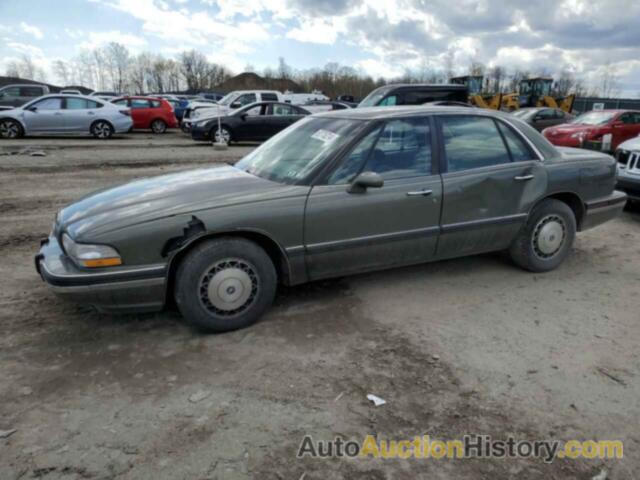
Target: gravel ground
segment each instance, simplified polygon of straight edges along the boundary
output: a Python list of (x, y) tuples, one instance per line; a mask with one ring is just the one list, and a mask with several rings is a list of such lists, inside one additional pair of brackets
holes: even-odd
[[(0, 443), (0, 479), (340, 479), (588, 479), (606, 469), (608, 479), (633, 479), (640, 468), (638, 421), (640, 414), (640, 323), (640, 209), (630, 209), (610, 224), (578, 235), (572, 255), (559, 270), (546, 274), (530, 274), (513, 266), (497, 253), (281, 289), (274, 307), (261, 323), (244, 330), (221, 335), (198, 335), (185, 326), (176, 312), (131, 316), (108, 316), (57, 299), (40, 280), (32, 266), (39, 239), (48, 233), (57, 208), (90, 191), (136, 178), (220, 162), (233, 162), (254, 147), (241, 145), (220, 153), (173, 132), (161, 137), (138, 133), (103, 143), (90, 139), (32, 139), (0, 142), (0, 320), (5, 333), (0, 339)], [(296, 453), (305, 433), (326, 441), (338, 437), (361, 440), (367, 433), (390, 439), (426, 434), (446, 441), (467, 434), (485, 434), (497, 439), (620, 439), (626, 443), (623, 460), (481, 460), (296, 459)], [(377, 408), (365, 399), (371, 392), (388, 402)]]

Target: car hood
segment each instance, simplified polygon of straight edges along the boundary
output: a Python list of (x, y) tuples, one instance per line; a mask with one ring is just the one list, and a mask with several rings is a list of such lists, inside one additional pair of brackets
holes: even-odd
[(62, 209), (56, 218), (56, 231), (67, 231), (77, 240), (88, 234), (101, 234), (135, 224), (152, 221), (161, 218), (194, 212), (199, 210), (263, 200), (271, 194), (293, 187), (265, 180), (230, 166), (222, 166), (213, 168), (193, 170), (139, 180), (116, 187), (93, 193)]
[(628, 140), (620, 144), (619, 143), (618, 149), (627, 150), (640, 150), (640, 136), (639, 136)]
[(546, 129), (548, 133), (558, 134), (562, 134), (575, 133), (579, 132), (584, 131), (584, 132), (596, 129), (600, 126), (593, 125), (573, 124), (565, 123), (558, 125)]

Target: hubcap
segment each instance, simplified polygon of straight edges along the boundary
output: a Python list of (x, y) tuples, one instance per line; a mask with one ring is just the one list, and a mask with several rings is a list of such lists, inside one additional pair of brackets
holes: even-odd
[(230, 140), (230, 133), (227, 129), (223, 128), (220, 130), (216, 130), (215, 135), (214, 135), (216, 143), (224, 143), (228, 144)]
[(14, 123), (9, 121), (0, 123), (0, 136), (7, 138), (15, 138), (18, 136), (19, 132), (18, 126)]
[(95, 134), (100, 138), (106, 138), (109, 134), (110, 129), (109, 126), (103, 123), (98, 123), (94, 128)]
[(540, 220), (534, 229), (533, 244), (534, 251), (539, 258), (548, 259), (554, 256), (561, 248), (564, 242), (566, 234), (566, 230), (564, 220), (557, 215), (548, 215)]
[(226, 259), (213, 264), (203, 276), (200, 282), (200, 298), (202, 303), (209, 311), (222, 316), (231, 316), (236, 315), (244, 311), (252, 305), (257, 295), (259, 287), (258, 277), (253, 266), (241, 259)]
[(157, 133), (161, 133), (164, 129), (164, 125), (162, 122), (156, 121), (152, 123), (152, 130)]

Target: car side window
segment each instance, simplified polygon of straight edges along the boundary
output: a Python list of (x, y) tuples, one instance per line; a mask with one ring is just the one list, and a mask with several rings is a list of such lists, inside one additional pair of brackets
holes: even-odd
[(329, 178), (327, 183), (331, 185), (338, 184), (349, 184), (360, 172), (380, 133), (381, 127), (378, 127), (369, 133), (356, 145), (353, 148), (343, 161), (341, 165), (333, 172)]
[(249, 116), (258, 116), (262, 115), (262, 105), (258, 105), (256, 106), (251, 108), (245, 111), (244, 113)]
[(548, 109), (543, 109), (538, 112), (537, 117), (538, 117), (542, 120), (546, 120), (553, 119), (555, 116), (554, 110)]
[(252, 103), (256, 102), (256, 95), (254, 94), (243, 94), (234, 102), (236, 102), (243, 106)]
[(560, 110), (554, 110), (555, 114), (555, 118), (559, 119), (563, 119), (565, 116), (565, 115), (564, 111)]
[(493, 119), (486, 117), (458, 115), (460, 116), (441, 116), (442, 132), (449, 172), (453, 172), (507, 163), (511, 161), (509, 154)]
[(20, 88), (18, 87), (13, 87), (3, 90), (2, 93), (6, 96), (12, 97), (16, 97), (20, 96)]
[(513, 162), (532, 160), (536, 158), (531, 151), (523, 141), (522, 139), (518, 137), (514, 131), (506, 125), (501, 122), (497, 121), (497, 125), (507, 144)]
[(42, 96), (43, 92), (41, 88), (39, 87), (21, 87), (20, 90), (20, 96), (29, 97), (37, 97)]
[(152, 108), (160, 108), (161, 104), (161, 101), (157, 100), (151, 100), (150, 103)]
[(102, 108), (103, 104), (91, 100), (87, 100), (87, 106), (89, 109)]
[(88, 109), (89, 107), (88, 108), (87, 100), (79, 98), (66, 98), (66, 109), (69, 110)]
[(149, 108), (150, 106), (149, 101), (144, 99), (131, 99), (131, 108), (134, 109), (140, 109)]
[(39, 110), (43, 111), (48, 110), (58, 110), (62, 108), (62, 99), (58, 97), (54, 97), (52, 98), (48, 98), (38, 102), (32, 106), (35, 107)]
[(278, 101), (278, 98), (276, 94), (272, 93), (262, 93), (262, 100), (265, 101)]
[(397, 104), (397, 97), (396, 95), (392, 95), (387, 97), (378, 104), (380, 106), (393, 106)]
[(429, 122), (424, 118), (410, 118), (412, 119), (392, 120), (387, 122), (383, 128), (372, 151), (367, 160), (363, 171), (371, 171), (379, 174), (385, 179), (405, 178), (431, 174), (431, 139)]
[(273, 105), (272, 106), (272, 115), (277, 116), (286, 116), (295, 115), (296, 113), (293, 107), (286, 105), (275, 104)]
[(127, 99), (122, 99), (112, 102), (113, 104), (121, 106), (127, 106)]

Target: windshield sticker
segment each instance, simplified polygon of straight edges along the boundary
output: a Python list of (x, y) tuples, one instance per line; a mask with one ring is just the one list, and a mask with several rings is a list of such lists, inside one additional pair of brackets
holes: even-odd
[(319, 140), (323, 142), (324, 143), (329, 143), (335, 141), (338, 137), (339, 139), (339, 135), (333, 132), (321, 129), (315, 132), (311, 137), (311, 138)]

